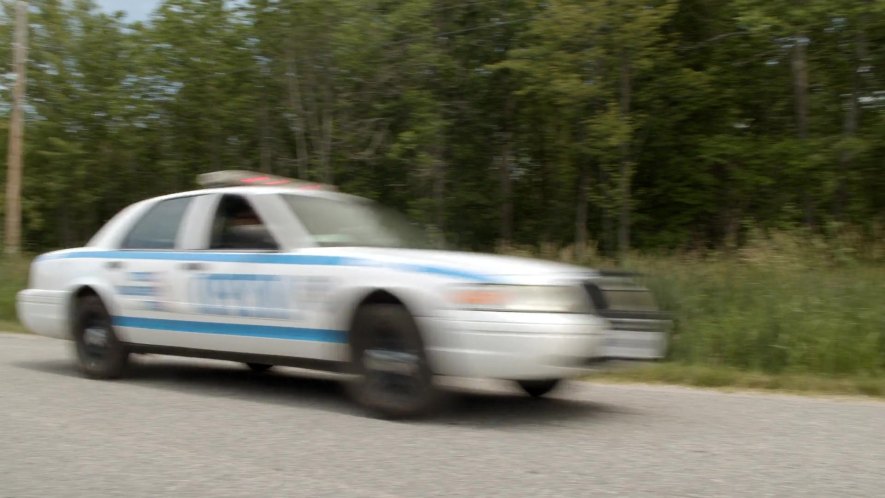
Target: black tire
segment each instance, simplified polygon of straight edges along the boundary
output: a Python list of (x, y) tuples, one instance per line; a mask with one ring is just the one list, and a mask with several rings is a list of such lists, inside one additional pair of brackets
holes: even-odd
[(111, 318), (100, 298), (94, 295), (88, 295), (78, 299), (74, 313), (74, 328), (73, 332), (79, 368), (87, 377), (98, 379), (111, 379), (120, 377), (124, 371), (128, 362), (129, 352), (124, 343), (119, 340), (112, 325)]
[(249, 362), (245, 364), (254, 372), (265, 372), (274, 366), (270, 364), (256, 363)]
[(439, 396), (426, 356), (418, 328), (408, 311), (400, 305), (388, 304), (373, 304), (363, 306), (357, 310), (350, 336), (351, 356), (350, 371), (354, 376), (348, 387), (352, 397), (372, 414), (389, 419), (411, 418), (428, 414), (437, 404)]
[(517, 381), (517, 384), (529, 395), (533, 397), (542, 397), (555, 389), (560, 384), (561, 380), (559, 379), (551, 379), (549, 380), (529, 380)]

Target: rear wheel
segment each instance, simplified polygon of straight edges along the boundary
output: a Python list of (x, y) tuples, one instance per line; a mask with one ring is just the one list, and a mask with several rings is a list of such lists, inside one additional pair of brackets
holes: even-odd
[(531, 380), (517, 381), (517, 384), (528, 394), (533, 397), (542, 397), (555, 389), (561, 381), (560, 379), (551, 379), (547, 380)]
[(119, 377), (123, 372), (128, 361), (129, 353), (126, 347), (118, 338), (111, 323), (111, 318), (100, 298), (94, 295), (88, 295), (78, 299), (75, 314), (74, 336), (76, 353), (80, 370), (88, 377), (99, 379), (109, 379)]
[(351, 370), (355, 377), (349, 386), (352, 395), (358, 403), (375, 414), (387, 418), (399, 418), (414, 417), (429, 412), (438, 399), (438, 393), (430, 370), (417, 326), (408, 311), (403, 306), (392, 304), (373, 304), (363, 306), (357, 310), (350, 336), (351, 354)]

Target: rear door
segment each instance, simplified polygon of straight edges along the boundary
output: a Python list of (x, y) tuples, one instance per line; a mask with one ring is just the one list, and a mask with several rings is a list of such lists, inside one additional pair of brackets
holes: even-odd
[(150, 205), (141, 216), (122, 237), (115, 250), (109, 251), (102, 270), (114, 289), (116, 307), (113, 322), (127, 342), (147, 344), (164, 344), (165, 338), (163, 333), (157, 329), (157, 324), (167, 322), (178, 317), (183, 305), (183, 296), (177, 292), (173, 284), (173, 276), (176, 269), (175, 257), (182, 248), (183, 233), (186, 233), (187, 220), (193, 216), (195, 201), (201, 196), (187, 196), (160, 200)]

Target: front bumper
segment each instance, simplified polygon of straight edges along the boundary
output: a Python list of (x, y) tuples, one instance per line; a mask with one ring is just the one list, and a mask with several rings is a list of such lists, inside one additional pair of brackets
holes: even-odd
[(597, 316), (582, 314), (495, 312), (452, 310), (435, 317), (421, 319), (421, 328), (426, 331), (425, 343), (431, 365), (436, 373), (450, 376), (522, 380), (578, 377), (590, 371), (596, 362), (603, 360), (607, 322)]

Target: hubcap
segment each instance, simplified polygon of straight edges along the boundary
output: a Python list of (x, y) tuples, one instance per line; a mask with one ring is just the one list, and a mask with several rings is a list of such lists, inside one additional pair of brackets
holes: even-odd
[(96, 324), (92, 324), (85, 328), (83, 334), (83, 352), (90, 364), (103, 360), (106, 355), (110, 339), (110, 332), (106, 326)]
[(90, 327), (85, 330), (84, 335), (84, 341), (86, 345), (101, 348), (106, 347), (108, 340), (108, 334), (106, 329), (98, 327)]
[(368, 349), (363, 352), (362, 361), (367, 383), (376, 396), (392, 400), (401, 399), (409, 399), (419, 392), (421, 388), (421, 359), (417, 354), (387, 349)]
[(412, 376), (417, 373), (419, 359), (417, 355), (404, 352), (376, 349), (373, 349), (364, 351), (363, 360), (366, 369), (371, 371), (395, 375), (408, 376)]

